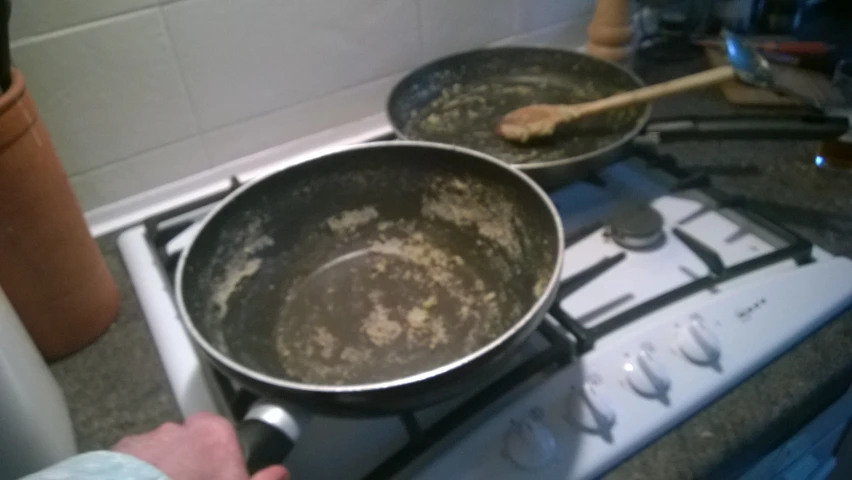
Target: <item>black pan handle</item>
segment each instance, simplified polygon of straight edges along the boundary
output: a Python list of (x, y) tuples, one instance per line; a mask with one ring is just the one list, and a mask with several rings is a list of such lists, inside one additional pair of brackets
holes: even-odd
[(238, 438), (248, 470), (252, 474), (269, 466), (282, 464), (295, 445), (307, 420), (307, 415), (295, 407), (285, 407), (272, 401), (261, 399), (252, 406), (237, 429)]
[(675, 117), (649, 122), (644, 131), (644, 140), (656, 143), (691, 140), (731, 140), (735, 139), (756, 140), (823, 140), (837, 138), (847, 133), (850, 127), (848, 118), (819, 115), (763, 115), (702, 116)]
[(0, 0), (0, 93), (6, 92), (11, 84), (11, 64), (9, 38), (9, 22), (12, 8), (10, 0)]
[(296, 444), (289, 436), (275, 427), (259, 420), (245, 420), (238, 427), (238, 436), (248, 470), (252, 474), (271, 465), (280, 465)]

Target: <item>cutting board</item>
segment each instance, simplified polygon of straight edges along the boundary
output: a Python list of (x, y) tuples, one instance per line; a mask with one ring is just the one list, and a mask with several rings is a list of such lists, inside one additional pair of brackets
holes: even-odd
[[(825, 76), (819, 73), (784, 65), (773, 64), (772, 68), (776, 83), (794, 91), (812, 98), (819, 103), (824, 103), (828, 96), (830, 89), (830, 82)], [(768, 90), (750, 86), (738, 81), (734, 80), (723, 83), (720, 87), (727, 100), (732, 104), (749, 106), (796, 107), (806, 105), (800, 100), (793, 97), (778, 94)], [(704, 50), (711, 67), (721, 66), (727, 64), (727, 60), (722, 51), (714, 48), (708, 48)]]

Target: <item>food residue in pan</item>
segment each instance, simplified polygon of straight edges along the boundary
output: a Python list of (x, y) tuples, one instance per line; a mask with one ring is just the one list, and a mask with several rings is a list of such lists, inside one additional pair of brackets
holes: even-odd
[(228, 266), (221, 282), (213, 294), (212, 299), (217, 308), (218, 318), (223, 318), (227, 315), (228, 309), (228, 303), (231, 296), (243, 280), (253, 275), (260, 269), (262, 262), (260, 259), (254, 258), (237, 262), (231, 262)]
[(324, 359), (330, 359), (339, 341), (329, 331), (325, 326), (321, 326), (316, 328), (314, 336), (312, 340), (320, 349), (320, 354)]
[(252, 256), (256, 254), (265, 248), (269, 247), (274, 246), (275, 242), (269, 235), (262, 235), (255, 240), (251, 242), (243, 249), (243, 253), (248, 256)]
[[(288, 301), (275, 334), (277, 352), (287, 375), (305, 382), (342, 384), (393, 379), (434, 368), (474, 351), (495, 338), (521, 313), (521, 306), (509, 292), (490, 291), (487, 286), (493, 283), (477, 276), (467, 261), (441, 243), (432, 222), (439, 220), (384, 220), (375, 225), (379, 238), (370, 241), (365, 251), (308, 279), (287, 295)], [(489, 252), (502, 247), (494, 240), (485, 237), (485, 242), (493, 244)], [(465, 225), (479, 232), (466, 216)], [(322, 293), (312, 285), (322, 286)]]
[(412, 308), (406, 315), (406, 320), (410, 328), (417, 329), (422, 328), (426, 326), (426, 322), (428, 318), (428, 311), (418, 306)]
[(344, 233), (365, 225), (379, 217), (378, 211), (372, 206), (366, 206), (361, 208), (345, 211), (328, 218), (326, 222), (333, 233)]
[(513, 220), (517, 215), (517, 206), (510, 200), (495, 193), (494, 189), (473, 180), (435, 178), (429, 191), (422, 201), (422, 214), (427, 218), (439, 218), (460, 227), (475, 227), (481, 236), (501, 246), (512, 260), (519, 260), (523, 254)]
[(249, 225), (243, 233), (243, 237), (249, 240), (244, 241), (246, 245), (243, 249), (232, 257), (225, 266), (224, 272), (215, 283), (216, 287), (212, 293), (212, 302), (216, 309), (216, 315), (218, 319), (224, 319), (228, 312), (228, 305), (233, 295), (243, 281), (255, 275), (261, 268), (263, 261), (256, 256), (264, 249), (275, 245), (274, 239), (267, 235), (259, 235), (261, 229), (259, 221)]
[(374, 345), (381, 347), (394, 342), (402, 333), (404, 328), (400, 322), (390, 319), (390, 309), (381, 303), (382, 297), (381, 292), (372, 292), (369, 297), (373, 307), (368, 316), (362, 320), (361, 330)]
[(533, 295), (537, 297), (541, 296), (544, 292), (544, 291), (547, 286), (549, 279), (546, 272), (541, 275), (533, 287)]
[[(423, 240), (423, 234), (418, 232), (407, 239), (394, 237), (384, 240), (374, 241), (370, 248), (371, 252), (385, 256), (397, 257), (408, 263), (421, 267), (425, 273), (412, 269), (408, 269), (401, 274), (404, 280), (416, 280), (423, 278), (439, 285), (447, 285), (453, 280), (454, 274), (451, 268), (455, 261), (443, 250)], [(381, 267), (376, 270), (383, 274), (387, 268), (387, 260), (381, 257), (375, 263)], [(422, 287), (428, 287), (425, 283)]]
[(278, 319), (273, 332), (277, 365), (287, 377), (306, 383), (333, 385), (352, 385), (392, 380), (431, 370), (457, 360), (487, 345), (513, 325), (528, 307), (532, 293), (547, 284), (532, 285), (538, 278), (529, 274), (530, 286), (513, 285), (525, 258), (545, 245), (540, 238), (529, 238), (521, 210), (509, 193), (472, 177), (447, 174), (427, 180), (422, 189), (419, 215), (415, 218), (389, 218), (376, 206), (366, 205), (321, 218), (316, 228), (330, 238), (321, 237), (336, 251), (305, 270), (300, 279), (281, 291)]
[(366, 348), (359, 349), (348, 346), (342, 349), (340, 356), (340, 360), (353, 364), (359, 364), (368, 361), (372, 358), (373, 350)]
[(578, 74), (575, 78), (554, 76), (537, 78), (535, 73), (500, 80), (484, 79), (467, 83), (453, 83), (438, 91), (429, 103), (412, 111), (402, 129), (408, 138), (454, 144), (479, 150), (512, 164), (558, 160), (588, 153), (608, 146), (621, 139), (635, 128), (645, 109), (642, 105), (624, 108), (581, 119), (560, 128), (556, 135), (546, 140), (520, 145), (505, 141), (495, 133), (495, 127), (504, 115), (518, 108), (534, 104), (579, 103), (602, 98), (630, 88), (632, 79), (622, 79), (623, 87), (618, 89), (616, 80), (601, 83)]

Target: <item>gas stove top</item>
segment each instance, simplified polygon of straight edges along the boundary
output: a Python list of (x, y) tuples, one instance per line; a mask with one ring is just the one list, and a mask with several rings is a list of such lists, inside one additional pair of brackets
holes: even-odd
[[(558, 304), (500, 377), (483, 389), (426, 410), (381, 418), (353, 419), (313, 416), (286, 463), (296, 478), (571, 478), (584, 479), (599, 476), (748, 377), (852, 303), (852, 260), (833, 256), (786, 229), (742, 208), (743, 201), (714, 190), (705, 176), (680, 171), (674, 158), (638, 151), (634, 156), (550, 194), (562, 216), (567, 241)], [(153, 217), (119, 236), (119, 245), (183, 415), (207, 409), (239, 420), (257, 398), (200, 361), (181, 326), (171, 292), (176, 258), (197, 230), (198, 220), (229, 192), (218, 191)]]

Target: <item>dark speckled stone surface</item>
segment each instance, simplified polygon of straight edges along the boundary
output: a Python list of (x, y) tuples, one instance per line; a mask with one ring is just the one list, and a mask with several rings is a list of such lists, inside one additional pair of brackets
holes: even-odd
[[(840, 395), (852, 384), (852, 312), (845, 313), (733, 390), (612, 471), (607, 477), (618, 480), (701, 478), (730, 478), (760, 455), (774, 448)], [(114, 236), (101, 237), (100, 243), (123, 294), (121, 315), (105, 335), (87, 349), (51, 366), (66, 393), (81, 450), (109, 447), (123, 435), (145, 431), (165, 421), (179, 420), (179, 414), (116, 246)], [(835, 254), (852, 255), (852, 176), (817, 171), (811, 163), (816, 144), (805, 142), (717, 142), (690, 142), (666, 146), (661, 150), (677, 155), (683, 167), (709, 171), (715, 184), (724, 190), (746, 196), (751, 208), (780, 220)], [(718, 90), (709, 90), (660, 101), (655, 108), (655, 116), (731, 112)], [(639, 65), (636, 70), (651, 83), (702, 68), (698, 62), (670, 66)]]
[(118, 318), (102, 337), (85, 349), (52, 365), (51, 369), (64, 391), (74, 425), (80, 450), (108, 448), (124, 435), (149, 431), (165, 421), (175, 421), (181, 418), (151, 337), (116, 244), (116, 235), (108, 235), (98, 240), (109, 266), (119, 286), (122, 298), (121, 309)]

